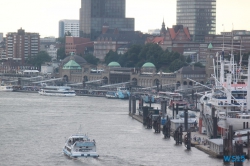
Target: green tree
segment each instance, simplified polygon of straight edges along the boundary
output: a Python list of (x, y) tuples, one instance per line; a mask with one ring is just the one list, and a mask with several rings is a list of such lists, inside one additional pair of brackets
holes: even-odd
[(187, 66), (186, 62), (181, 61), (180, 59), (178, 59), (174, 60), (171, 64), (170, 63), (169, 70), (173, 72), (178, 70), (184, 66)]
[(155, 65), (157, 70), (161, 67), (159, 63), (161, 61), (161, 57), (164, 52), (160, 46), (157, 44), (149, 43), (145, 45), (142, 49), (139, 55), (140, 62), (141, 61), (146, 62), (150, 62), (154, 64)]
[(111, 62), (113, 61), (118, 62), (118, 61), (120, 57), (117, 52), (115, 52), (111, 50), (106, 54), (105, 58), (105, 62), (107, 65)]
[(100, 60), (91, 54), (86, 54), (85, 56), (84, 54), (84, 59), (89, 63), (95, 65), (97, 65), (99, 61)]
[(192, 61), (192, 60), (189, 55), (186, 60), (187, 63), (191, 63)]
[(46, 62), (50, 62), (51, 61), (51, 57), (49, 56), (47, 52), (43, 51), (40, 51), (36, 56), (29, 59), (28, 63), (31, 64), (36, 67), (40, 68), (42, 64)]
[(196, 67), (199, 67), (204, 68), (203, 64), (199, 62), (198, 62), (194, 63), (195, 68)]
[(61, 58), (61, 60), (65, 58), (66, 56), (65, 51), (65, 47), (64, 46), (60, 47), (57, 51), (57, 60), (60, 60)]

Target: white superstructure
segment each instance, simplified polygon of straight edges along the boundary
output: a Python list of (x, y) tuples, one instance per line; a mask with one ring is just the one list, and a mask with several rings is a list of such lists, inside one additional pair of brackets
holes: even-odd
[(10, 86), (0, 85), (0, 93), (1, 91), (6, 92), (12, 92), (13, 90), (12, 86)]
[(72, 135), (66, 140), (65, 145), (63, 149), (64, 154), (68, 156), (73, 158), (82, 157), (99, 157), (99, 156), (96, 151), (96, 144), (95, 140), (90, 140), (87, 135), (83, 134), (74, 134), (76, 135)]
[(48, 96), (60, 96), (71, 97), (76, 96), (76, 94), (74, 90), (70, 90), (72, 89), (70, 87), (60, 86), (47, 86), (45, 87), (40, 89), (38, 93), (41, 95)]

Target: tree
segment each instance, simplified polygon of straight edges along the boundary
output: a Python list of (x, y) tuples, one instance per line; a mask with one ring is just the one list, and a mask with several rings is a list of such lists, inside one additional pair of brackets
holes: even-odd
[(65, 51), (65, 47), (63, 46), (64, 47), (60, 47), (57, 51), (57, 60), (64, 59), (66, 56)]
[(203, 64), (199, 62), (198, 62), (194, 63), (195, 68), (196, 67), (199, 67), (204, 68)]
[(192, 61), (192, 60), (189, 55), (186, 60), (187, 63), (191, 63)]
[(99, 61), (100, 60), (91, 54), (86, 54), (85, 56), (84, 54), (84, 59), (89, 63), (95, 65), (97, 65)]
[(180, 59), (178, 59), (174, 60), (171, 64), (170, 63), (169, 70), (173, 72), (178, 70), (184, 66), (187, 66), (186, 62), (181, 61)]
[(31, 64), (36, 67), (40, 68), (42, 64), (46, 62), (50, 62), (51, 61), (51, 57), (49, 56), (47, 52), (44, 51), (40, 51), (36, 56), (29, 59), (28, 62), (30, 64)]
[(105, 62), (107, 65), (111, 62), (113, 61), (118, 62), (118, 61), (120, 57), (117, 52), (115, 52), (112, 50), (111, 50), (106, 54), (105, 58)]

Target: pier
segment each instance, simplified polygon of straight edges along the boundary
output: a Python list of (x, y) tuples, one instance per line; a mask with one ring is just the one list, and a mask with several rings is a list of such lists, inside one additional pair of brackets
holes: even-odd
[[(213, 122), (212, 124), (213, 128), (212, 137), (214, 139), (210, 139), (207, 135), (201, 133), (196, 124), (193, 129), (188, 122), (188, 109), (184, 107), (184, 124), (180, 125), (176, 128), (170, 128), (170, 126), (174, 121), (175, 119), (170, 120), (167, 114), (167, 105), (168, 101), (161, 101), (161, 109), (156, 109), (150, 105), (146, 105), (140, 100), (138, 109), (135, 110), (136, 106), (136, 99), (132, 96), (129, 101), (129, 116), (141, 123), (145, 126), (145, 129), (153, 129), (156, 133), (157, 131), (154, 126), (156, 122), (153, 117), (161, 118), (156, 120), (160, 123), (159, 130), (159, 134), (161, 131), (165, 138), (163, 139), (167, 139), (171, 137), (175, 139), (176, 145), (181, 146), (183, 143), (187, 150), (191, 150), (191, 147), (194, 147), (203, 152), (213, 157), (222, 159), (226, 156), (243, 156), (249, 160), (250, 158), (250, 133), (248, 133), (248, 147), (247, 152), (243, 152), (243, 144), (240, 142), (235, 142), (233, 146), (233, 131), (231, 127), (228, 133), (229, 137), (223, 139), (219, 139), (216, 131), (217, 125), (217, 119), (213, 118)], [(173, 118), (178, 114), (178, 104), (173, 107), (172, 114), (173, 112)], [(242, 166), (244, 162), (234, 162), (238, 166)], [(223, 148), (223, 152), (217, 151), (215, 150)], [(164, 121), (164, 117), (168, 117), (166, 121)], [(229, 163), (224, 160), (223, 160), (225, 164)], [(227, 147), (233, 147), (234, 145), (235, 149), (231, 148)], [(168, 113), (170, 113), (170, 110), (168, 110)]]

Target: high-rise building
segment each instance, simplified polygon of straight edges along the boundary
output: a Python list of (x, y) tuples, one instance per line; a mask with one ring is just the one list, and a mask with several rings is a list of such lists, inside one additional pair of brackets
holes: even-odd
[(127, 18), (125, 17), (126, 5), (126, 0), (81, 0), (80, 19), (80, 36), (83, 37), (90, 37), (94, 39), (101, 34), (103, 24), (108, 24), (110, 28), (117, 28), (123, 31), (133, 31), (134, 29), (134, 18)]
[(70, 32), (71, 36), (75, 37), (79, 37), (79, 20), (67, 20), (63, 19), (65, 20), (60, 20), (59, 23), (59, 37), (64, 37), (65, 33), (66, 33)]
[(25, 32), (25, 30), (21, 28), (16, 32), (7, 33), (6, 38), (6, 58), (21, 62), (22, 63), (24, 63), (26, 58), (27, 59), (37, 55), (40, 50), (40, 46), (39, 48), (40, 42), (40, 37), (39, 33), (29, 33)]
[(203, 42), (205, 39), (205, 35), (211, 34), (215, 34), (216, 32), (216, 0), (177, 0), (177, 8), (176, 13), (177, 11), (176, 17), (177, 15), (176, 21), (177, 25), (182, 25), (189, 28), (190, 33), (192, 36), (194, 41)]

